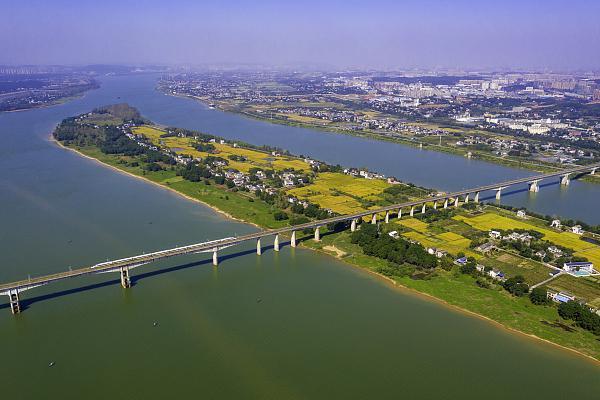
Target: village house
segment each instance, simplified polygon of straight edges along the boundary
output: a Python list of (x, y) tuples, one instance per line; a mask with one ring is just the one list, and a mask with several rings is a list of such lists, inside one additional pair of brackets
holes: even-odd
[(557, 219), (554, 219), (551, 223), (550, 225), (552, 228), (559, 229), (562, 227), (561, 221)]
[(582, 225), (576, 225), (572, 227), (572, 232), (579, 235), (583, 235), (584, 231), (581, 226)]
[(522, 218), (523, 218), (523, 219), (527, 217), (526, 212), (524, 210), (520, 210), (518, 211), (517, 212), (517, 217)]
[(562, 256), (563, 252), (555, 246), (550, 246), (546, 249), (555, 257), (559, 257)]
[(395, 239), (398, 239), (399, 237), (399, 235), (397, 231), (391, 231), (387, 234), (391, 237)]
[(493, 230), (492, 229), (489, 233), (489, 237), (493, 239), (500, 239), (502, 235), (501, 234), (500, 232)]
[(594, 267), (593, 263), (589, 262), (569, 262), (564, 264), (562, 269), (568, 272), (582, 272), (586, 273), (591, 274), (595, 272), (593, 268)]

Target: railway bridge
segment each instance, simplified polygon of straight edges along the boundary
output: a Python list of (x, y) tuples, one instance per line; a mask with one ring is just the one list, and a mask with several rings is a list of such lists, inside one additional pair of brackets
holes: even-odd
[(264, 230), (241, 236), (231, 237), (183, 246), (100, 263), (71, 270), (9, 283), (0, 284), (0, 295), (8, 295), (12, 314), (21, 313), (20, 294), (25, 291), (55, 282), (87, 275), (103, 273), (119, 273), (122, 288), (131, 287), (130, 270), (163, 259), (187, 254), (212, 253), (212, 264), (217, 266), (219, 262), (219, 251), (248, 241), (256, 241), (256, 251), (259, 256), (262, 252), (262, 239), (273, 237), (273, 251), (280, 251), (280, 234), (291, 234), (290, 247), (297, 247), (297, 232), (307, 229), (314, 229), (314, 240), (320, 241), (320, 229), (328, 224), (340, 222), (349, 223), (351, 231), (356, 231), (358, 222), (366, 218), (373, 224), (378, 223), (378, 216), (382, 216), (385, 223), (389, 222), (391, 217), (402, 218), (403, 210), (412, 216), (417, 212), (425, 213), (428, 204), (435, 209), (442, 208), (459, 207), (461, 203), (480, 202), (480, 193), (487, 191), (496, 191), (496, 200), (501, 198), (503, 190), (516, 185), (528, 184), (530, 192), (538, 192), (541, 180), (559, 179), (561, 185), (568, 186), (572, 178), (585, 174), (593, 175), (600, 169), (600, 164), (586, 165), (556, 172), (552, 172), (454, 192), (363, 211), (358, 213), (343, 215), (283, 228)]

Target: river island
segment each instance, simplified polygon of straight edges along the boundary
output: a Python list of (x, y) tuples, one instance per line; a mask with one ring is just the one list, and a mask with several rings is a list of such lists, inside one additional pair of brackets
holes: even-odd
[[(313, 231), (303, 232), (302, 246), (328, 253), (348, 263), (385, 277), (396, 284), (419, 292), (496, 322), (507, 328), (557, 344), (598, 360), (600, 356), (598, 345), (599, 317), (593, 312), (600, 307), (600, 283), (593, 271), (584, 276), (584, 267), (567, 272), (566, 265), (600, 265), (599, 228), (582, 222), (557, 219), (487, 203), (470, 203), (457, 208), (434, 211), (432, 206), (409, 217), (394, 218), (386, 224), (373, 225), (364, 221), (354, 233), (343, 224), (328, 226), (318, 242), (311, 241)], [(330, 165), (306, 156), (295, 156), (282, 149), (253, 145), (179, 128), (158, 126), (143, 118), (138, 111), (124, 104), (100, 108), (63, 121), (54, 132), (55, 139), (65, 146), (120, 170), (168, 188), (194, 200), (200, 201), (234, 218), (265, 228), (276, 228), (431, 196), (436, 191), (363, 169)]]

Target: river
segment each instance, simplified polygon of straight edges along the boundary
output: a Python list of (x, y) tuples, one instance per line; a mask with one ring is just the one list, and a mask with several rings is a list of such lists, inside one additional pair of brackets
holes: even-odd
[[(24, 292), (26, 311), (14, 318), (4, 302), (0, 302), (0, 337), (2, 360), (3, 393), (7, 398), (34, 399), (53, 397), (97, 399), (187, 397), (250, 399), (481, 398), (596, 398), (600, 387), (600, 368), (591, 362), (553, 346), (511, 334), (488, 323), (396, 289), (366, 273), (314, 252), (286, 247), (278, 253), (269, 250), (256, 257), (253, 244), (230, 249), (218, 268), (213, 268), (207, 256), (182, 257), (134, 271), (134, 288), (123, 291), (113, 275), (83, 278)], [(162, 95), (154, 90), (156, 76), (141, 75), (104, 78), (100, 89), (88, 93), (85, 97), (54, 107), (0, 115), (0, 282), (9, 281), (171, 246), (250, 232), (256, 228), (226, 219), (211, 209), (184, 199), (168, 191), (114, 171), (59, 147), (47, 139), (52, 127), (62, 119), (113, 102), (128, 102), (157, 123), (193, 128), (258, 144), (269, 143), (330, 162), (366, 167), (423, 185), (449, 190), (521, 176), (527, 172), (393, 144), (266, 123), (207, 108), (194, 101)], [(600, 218), (592, 207), (598, 200), (598, 186), (574, 181), (568, 190), (544, 186), (535, 198), (521, 192), (502, 201), (598, 222)]]

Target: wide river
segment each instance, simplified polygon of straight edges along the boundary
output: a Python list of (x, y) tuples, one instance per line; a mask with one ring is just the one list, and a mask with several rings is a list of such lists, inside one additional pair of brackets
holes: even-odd
[[(362, 271), (307, 250), (284, 247), (281, 252), (266, 251), (261, 257), (254, 255), (253, 244), (232, 249), (217, 268), (213, 268), (206, 255), (173, 259), (135, 271), (134, 288), (123, 291), (113, 275), (90, 277), (23, 292), (25, 312), (13, 318), (4, 299), (0, 303), (0, 370), (3, 397), (15, 399), (65, 398), (118, 399), (181, 397), (240, 399), (460, 399), (556, 398), (597, 399), (600, 392), (600, 368), (591, 362), (556, 347), (503, 331), (488, 323), (399, 290)], [(0, 115), (0, 282), (19, 279), (176, 245), (250, 232), (256, 228), (225, 219), (210, 209), (162, 189), (114, 171), (50, 143), (47, 136), (61, 119), (110, 103), (128, 102), (157, 123), (192, 128), (257, 144), (271, 144), (333, 163), (369, 168), (426, 186), (449, 190), (525, 176), (528, 172), (464, 159), (460, 157), (359, 138), (269, 124), (209, 109), (195, 101), (163, 95), (154, 90), (157, 76), (143, 75), (103, 78), (101, 88), (84, 97), (56, 107)], [(504, 198), (507, 203), (525, 205), (540, 212), (580, 218), (593, 223), (600, 223), (600, 186), (574, 182), (566, 191), (555, 184), (544, 188), (535, 196), (520, 192)]]

